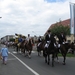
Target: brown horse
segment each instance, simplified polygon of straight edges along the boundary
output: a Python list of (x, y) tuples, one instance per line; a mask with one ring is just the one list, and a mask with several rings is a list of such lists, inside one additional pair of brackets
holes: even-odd
[(60, 51), (60, 52), (62, 55), (64, 59), (63, 61), (63, 65), (67, 64), (65, 63), (66, 57), (67, 54), (69, 49), (74, 49), (74, 47), (75, 49), (74, 44), (70, 43), (66, 43), (64, 44), (60, 44), (60, 47), (58, 48)]
[(33, 43), (34, 43), (32, 38), (28, 41), (30, 42), (26, 42), (24, 52), (25, 56), (29, 55), (27, 56), (30, 58), (31, 58), (31, 54), (33, 47)]
[(25, 40), (17, 44), (16, 45), (16, 49), (17, 53), (20, 51), (24, 53), (25, 47)]

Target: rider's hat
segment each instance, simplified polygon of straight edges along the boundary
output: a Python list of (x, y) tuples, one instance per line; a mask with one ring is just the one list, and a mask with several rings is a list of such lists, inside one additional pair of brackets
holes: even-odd
[(48, 30), (48, 32), (51, 32), (51, 30)]

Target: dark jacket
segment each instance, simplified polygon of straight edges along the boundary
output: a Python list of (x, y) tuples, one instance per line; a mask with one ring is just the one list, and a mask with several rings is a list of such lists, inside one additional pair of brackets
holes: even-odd
[(42, 42), (42, 38), (40, 38), (39, 37), (38, 42)]
[(59, 38), (59, 43), (62, 44), (65, 40), (66, 42), (66, 35), (64, 33), (62, 37), (61, 33), (58, 38)]
[(47, 34), (45, 38), (46, 43), (47, 41), (51, 41), (52, 37), (53, 37), (51, 33), (49, 38), (49, 34)]

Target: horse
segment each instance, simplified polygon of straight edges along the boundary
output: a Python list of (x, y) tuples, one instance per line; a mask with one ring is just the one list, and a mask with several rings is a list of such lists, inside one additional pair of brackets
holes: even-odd
[(73, 47), (72, 43), (67, 43), (63, 44), (60, 44), (59, 51), (60, 49), (60, 52), (62, 55), (64, 59), (63, 60), (63, 65), (65, 65), (66, 64), (65, 59), (66, 61), (66, 56), (68, 52), (69, 49), (72, 49), (72, 45)]
[[(66, 62), (66, 56), (68, 52), (69, 49), (75, 49), (75, 48), (74, 44), (67, 42), (63, 43), (65, 44), (60, 44), (60, 47), (58, 47), (58, 52), (60, 49), (60, 52), (62, 55), (64, 59), (63, 61), (63, 65), (67, 64), (66, 63), (65, 60)], [(57, 56), (58, 58), (58, 53)]]
[(32, 37), (31, 40), (30, 38), (28, 43), (28, 41), (26, 42), (24, 52), (25, 56), (27, 56), (27, 54), (30, 59), (31, 57), (31, 53), (33, 48), (33, 44), (34, 44)]
[(73, 42), (72, 41), (71, 46), (70, 52), (73, 54), (74, 54), (75, 48), (75, 43)]
[(54, 65), (54, 60), (57, 53), (57, 47), (56, 40), (53, 35), (51, 38), (51, 40), (47, 49), (46, 47), (43, 51), (45, 59), (45, 61), (49, 66), (50, 62), (50, 56), (52, 53), (52, 68)]
[(23, 42), (16, 43), (15, 42), (14, 47), (16, 47), (16, 51), (18, 54), (19, 51), (24, 53), (25, 45), (25, 40), (21, 41)]
[(41, 42), (37, 44), (37, 48), (38, 56), (41, 56), (41, 53), (44, 49), (46, 42), (43, 38), (42, 42)]

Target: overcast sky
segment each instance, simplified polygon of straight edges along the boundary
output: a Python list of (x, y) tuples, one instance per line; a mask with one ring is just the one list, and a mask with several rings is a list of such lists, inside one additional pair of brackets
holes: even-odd
[(50, 25), (59, 21), (60, 18), (62, 20), (60, 21), (65, 20), (70, 18), (70, 4), (69, 2), (75, 3), (75, 0), (0, 0), (0, 17), (3, 17), (1, 18), (0, 19), (0, 37), (2, 37), (6, 35), (15, 35), (15, 33), (22, 34), (26, 36), (28, 35), (26, 34), (30, 34), (31, 36), (35, 35), (39, 36), (40, 34), (41, 36), (44, 35), (44, 34), (50, 26)]

